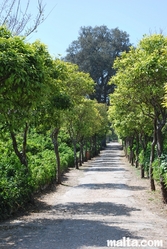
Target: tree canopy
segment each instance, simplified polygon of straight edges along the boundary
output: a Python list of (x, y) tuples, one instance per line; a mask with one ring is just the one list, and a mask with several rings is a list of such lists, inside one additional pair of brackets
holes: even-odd
[(108, 85), (108, 82), (111, 76), (115, 74), (115, 71), (112, 66), (116, 57), (120, 55), (124, 51), (129, 51), (130, 44), (129, 40), (129, 36), (126, 32), (122, 31), (117, 28), (113, 29), (109, 29), (104, 25), (102, 26), (97, 26), (93, 28), (91, 26), (85, 27), (81, 27), (79, 32), (79, 36), (77, 40), (73, 41), (67, 50), (67, 55), (65, 58), (66, 61), (69, 61), (78, 65), (80, 70), (89, 73), (92, 78), (96, 83), (95, 88), (96, 89), (95, 93), (91, 95), (91, 98), (96, 98), (98, 102), (102, 102), (104, 103), (108, 102), (108, 94), (114, 91), (114, 85)]
[[(137, 136), (143, 132), (148, 133), (148, 129), (151, 129), (152, 144), (150, 158), (150, 170), (151, 188), (154, 190), (152, 178), (152, 164), (155, 158), (155, 148), (157, 148), (157, 155), (160, 159), (164, 151), (164, 138), (163, 129), (166, 123), (167, 113), (166, 107), (162, 105), (165, 92), (165, 87), (167, 76), (167, 55), (166, 51), (167, 45), (167, 38), (162, 35), (155, 34), (150, 36), (144, 36), (138, 45), (136, 49), (132, 47), (128, 53), (124, 52), (120, 57), (115, 60), (114, 67), (117, 71), (116, 75), (112, 78), (110, 83), (116, 83), (117, 88), (113, 96), (114, 102), (112, 102), (110, 109), (113, 122), (119, 129), (118, 129), (122, 136), (134, 139), (134, 135)], [(165, 175), (159, 175), (164, 202), (167, 202), (167, 190), (165, 187)], [(150, 126), (150, 121), (152, 125), (152, 129)]]

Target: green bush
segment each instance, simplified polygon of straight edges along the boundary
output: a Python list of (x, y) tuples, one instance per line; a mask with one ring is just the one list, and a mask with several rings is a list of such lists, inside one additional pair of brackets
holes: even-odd
[(23, 207), (26, 202), (30, 199), (31, 193), (31, 188), (28, 183), (28, 178), (27, 171), (24, 166), (20, 164), (19, 160), (17, 158), (13, 153), (10, 157), (7, 157), (3, 155), (1, 155), (0, 162), (0, 219), (6, 218), (16, 211), (21, 207)]
[(144, 171), (148, 173), (149, 169), (150, 159), (151, 145), (151, 143), (148, 143), (146, 151), (145, 151), (142, 149), (139, 154), (139, 162), (142, 166), (143, 164), (144, 170)]
[[(10, 137), (6, 134), (4, 135), (3, 140), (0, 141), (0, 219), (6, 218), (19, 209), (24, 207), (26, 203), (30, 200), (33, 194), (37, 191), (41, 190), (45, 186), (53, 182), (56, 178), (57, 165), (56, 164), (56, 157), (54, 151), (53, 145), (50, 137), (50, 133), (46, 134), (37, 133), (35, 129), (31, 129), (28, 135), (27, 153), (28, 165), (28, 169), (23, 165), (21, 165), (20, 161), (13, 151), (12, 144)], [(59, 150), (60, 154), (61, 168), (62, 172), (66, 171), (68, 167), (72, 167), (74, 164), (74, 157), (72, 148), (70, 146), (70, 141), (68, 135), (65, 133), (61, 133), (59, 140)], [(16, 138), (21, 142), (21, 135)]]
[(29, 183), (32, 187), (34, 191), (44, 188), (42, 187), (52, 182), (56, 177), (56, 162), (55, 155), (53, 150), (51, 151), (47, 149), (44, 150), (36, 155), (31, 155), (30, 153), (28, 154), (29, 158), (29, 170), (30, 172)]
[(153, 172), (154, 178), (158, 183), (160, 180), (160, 176), (163, 176), (164, 181), (167, 187), (167, 155), (165, 155), (167, 154), (163, 155), (159, 158), (156, 158), (153, 163)]
[(74, 165), (74, 153), (72, 148), (70, 147), (65, 143), (61, 143), (59, 146), (60, 159), (61, 169), (62, 172), (66, 170), (67, 170), (68, 167), (73, 167)]

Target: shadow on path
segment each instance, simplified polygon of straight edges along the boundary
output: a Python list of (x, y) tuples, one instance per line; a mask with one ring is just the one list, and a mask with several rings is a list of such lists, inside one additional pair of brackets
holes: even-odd
[(140, 211), (140, 209), (126, 206), (127, 205), (122, 204), (118, 204), (111, 202), (101, 202), (83, 203), (74, 202), (70, 202), (66, 204), (59, 204), (54, 206), (55, 213), (63, 212), (67, 212), (71, 214), (86, 215), (91, 215), (95, 216), (98, 215), (109, 216), (107, 215), (114, 216), (130, 216), (132, 211), (133, 212), (136, 211)]
[(139, 190), (143, 190), (147, 188), (140, 186), (130, 186), (126, 184), (120, 183), (87, 183), (85, 184), (81, 184), (75, 187), (76, 188), (85, 188), (96, 189), (94, 190), (99, 189), (114, 189), (129, 190), (134, 191)]
[[(10, 235), (6, 241), (5, 237), (3, 240), (3, 233), (1, 233), (0, 249), (15, 249), (13, 248), (21, 249), (47, 249), (45, 248), (54, 249), (77, 249), (84, 246), (91, 247), (107, 247), (107, 240), (119, 240), (125, 237), (129, 237), (132, 239), (142, 239), (139, 237), (135, 236), (127, 229), (120, 228), (120, 227), (111, 223), (85, 219), (79, 219), (68, 218), (64, 219), (39, 219), (36, 221), (18, 225), (12, 226), (10, 229)], [(22, 229), (24, 231), (24, 235), (20, 238), (19, 234)]]

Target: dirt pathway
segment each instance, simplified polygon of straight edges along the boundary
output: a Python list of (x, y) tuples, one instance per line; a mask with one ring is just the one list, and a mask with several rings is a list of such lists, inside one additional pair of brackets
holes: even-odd
[[(110, 143), (106, 150), (102, 151), (100, 155), (86, 163), (79, 170), (71, 169), (64, 177), (63, 184), (57, 187), (56, 190), (49, 193), (38, 199), (38, 207), (30, 213), (12, 220), (0, 223), (0, 248), (3, 249), (68, 249), (92, 249), (96, 248), (100, 249), (112, 247), (108, 240), (115, 240), (117, 244), (117, 248), (143, 248), (139, 245), (144, 242), (145, 248), (162, 249), (167, 249), (167, 207), (161, 203), (157, 193), (154, 194), (149, 191), (149, 185), (148, 180), (137, 177), (136, 172), (127, 162), (122, 151), (118, 143)], [(154, 246), (152, 240), (163, 240), (163, 247), (160, 245)], [(139, 243), (138, 247), (136, 243)]]

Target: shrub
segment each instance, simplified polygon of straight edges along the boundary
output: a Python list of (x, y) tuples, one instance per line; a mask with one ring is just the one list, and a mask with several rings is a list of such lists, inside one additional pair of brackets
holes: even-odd
[(70, 147), (65, 143), (61, 143), (59, 147), (60, 159), (61, 164), (61, 168), (62, 172), (66, 170), (67, 170), (68, 167), (73, 167), (74, 165), (74, 154), (72, 148)]
[(47, 149), (44, 150), (36, 155), (33, 155), (29, 154), (29, 168), (30, 172), (29, 183), (32, 187), (34, 191), (37, 191), (38, 189), (42, 189), (44, 185), (51, 183), (56, 177), (56, 161), (54, 151), (51, 151)]
[(17, 158), (13, 153), (10, 157), (6, 157), (3, 155), (1, 155), (0, 166), (0, 220), (9, 216), (20, 208), (24, 206), (25, 203), (29, 200), (30, 200), (31, 192), (31, 188), (28, 183), (28, 175), (27, 171), (24, 166), (20, 164), (19, 160)]
[(142, 166), (143, 164), (144, 169), (145, 173), (146, 171), (148, 175), (150, 160), (151, 144), (152, 143), (148, 143), (147, 148), (145, 151), (142, 149), (139, 154), (139, 162)]
[(153, 163), (153, 174), (156, 181), (159, 182), (160, 180), (160, 176), (163, 176), (164, 181), (167, 187), (167, 155), (165, 155), (167, 154), (163, 155), (159, 158), (156, 158)]

